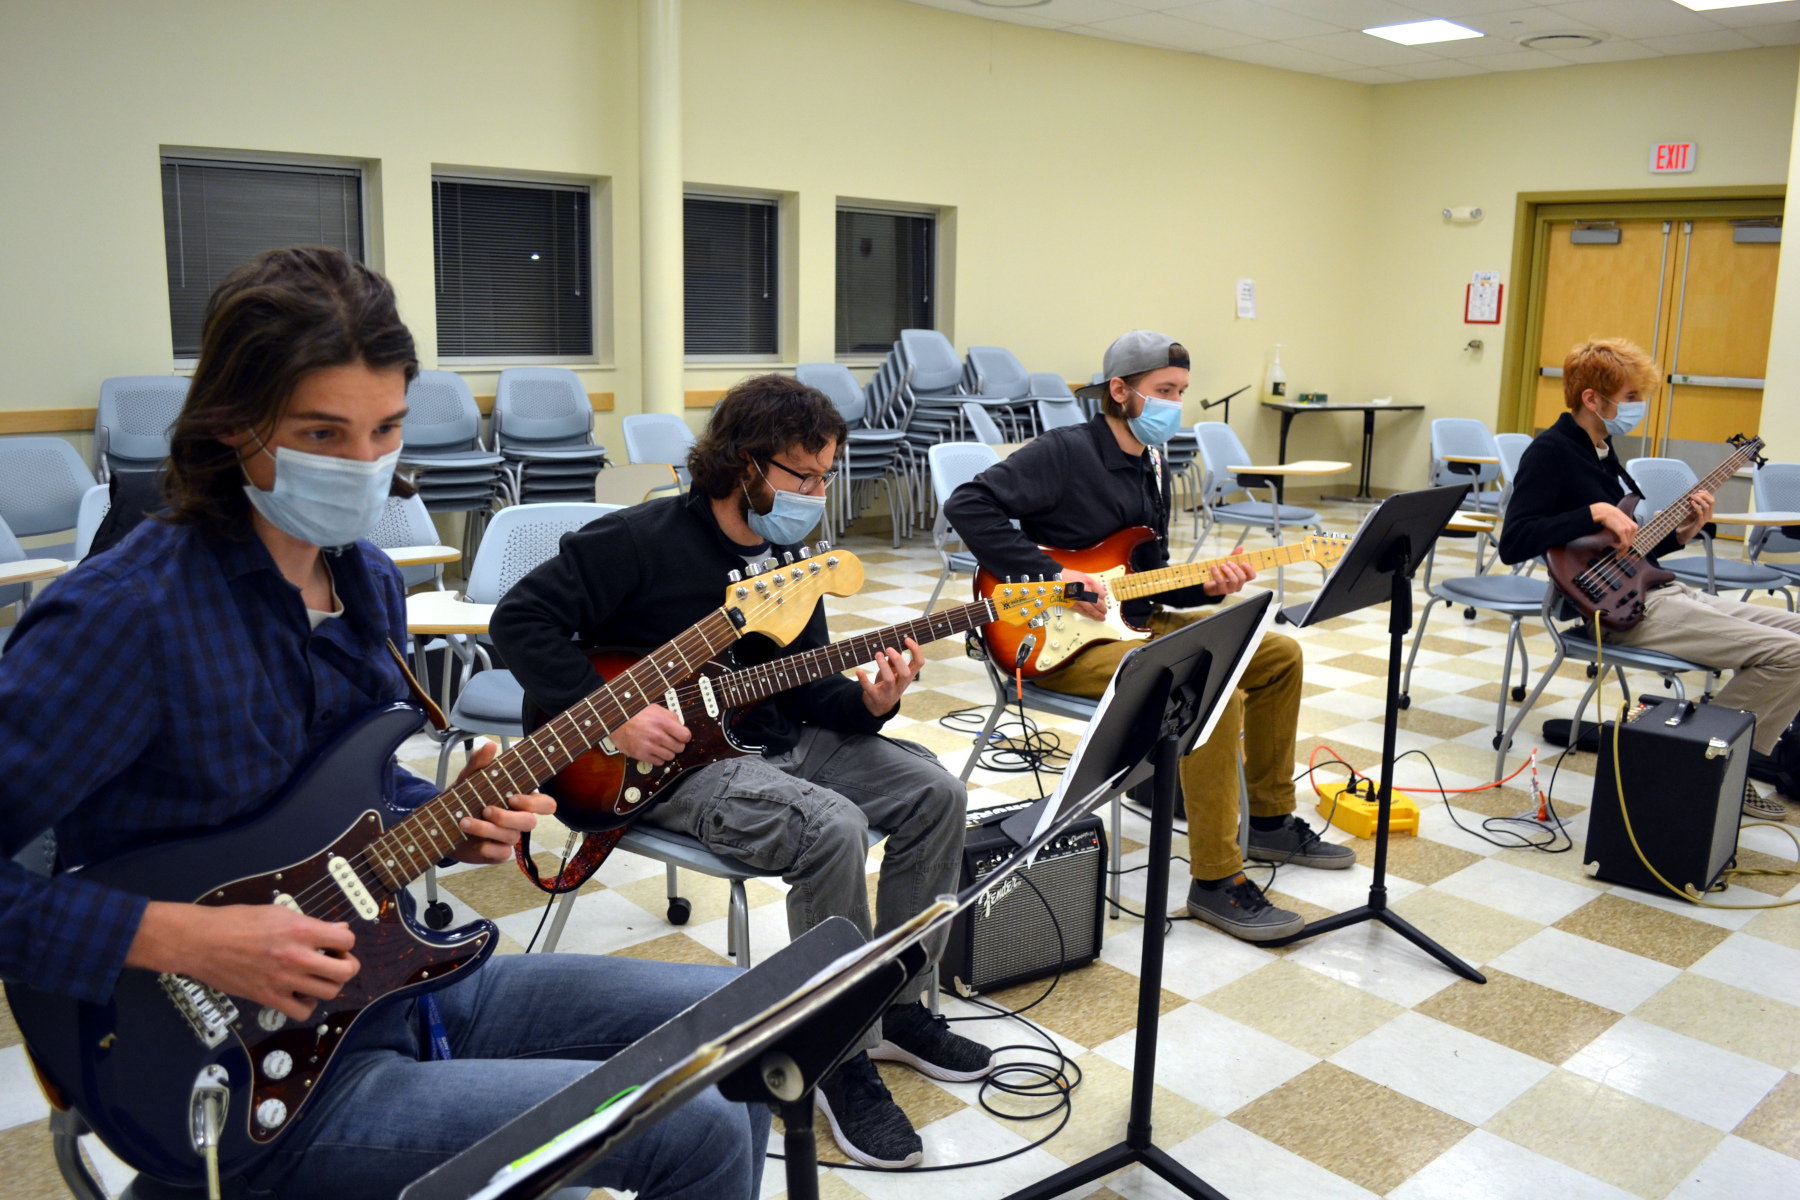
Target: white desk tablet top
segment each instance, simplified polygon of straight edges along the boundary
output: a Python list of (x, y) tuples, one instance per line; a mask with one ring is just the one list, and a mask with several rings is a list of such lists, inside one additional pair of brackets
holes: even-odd
[(384, 552), (399, 566), (411, 566), (453, 562), (461, 559), (462, 555), (460, 549), (441, 545), (417, 546), (384, 548)]
[(1235, 474), (1273, 475), (1323, 475), (1339, 473), (1350, 470), (1352, 463), (1332, 460), (1302, 460), (1283, 464), (1257, 465), (1233, 465), (1225, 468)]
[(477, 634), (487, 632), (490, 620), (496, 606), (463, 602), (457, 593), (449, 591), (425, 591), (406, 596), (408, 631), (417, 634)]
[(1446, 454), (1439, 456), (1442, 461), (1452, 463), (1492, 465), (1497, 465), (1500, 460), (1495, 456), (1485, 456)]
[(1770, 511), (1757, 513), (1731, 513), (1715, 512), (1712, 517), (1713, 522), (1720, 524), (1738, 524), (1762, 526), (1777, 526), (1781, 527), (1800, 525), (1800, 512), (1786, 511)]
[(27, 559), (0, 564), (0, 585), (12, 585), (60, 576), (74, 567), (76, 563), (58, 559)]

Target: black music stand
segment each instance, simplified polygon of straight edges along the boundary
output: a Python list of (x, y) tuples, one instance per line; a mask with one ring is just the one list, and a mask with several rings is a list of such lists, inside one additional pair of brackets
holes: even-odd
[[(1105, 799), (1134, 784), (1150, 803), (1151, 822), (1132, 1096), (1125, 1140), (1010, 1196), (1005, 1200), (1044, 1200), (1139, 1163), (1185, 1194), (1200, 1200), (1225, 1200), (1221, 1194), (1154, 1143), (1152, 1121), (1165, 931), (1173, 816), (1179, 788), (1179, 761), (1215, 724), (1221, 701), (1230, 695), (1272, 617), (1273, 593), (1264, 593), (1136, 648), (1125, 656), (1051, 800), (1058, 801), (1061, 816), (1088, 803), (1089, 789), (1099, 787)], [(1002, 827), (1013, 835), (1013, 823), (1038, 811), (1032, 810), (1013, 817)], [(1052, 813), (1038, 812), (1039, 831)]]
[(1390, 646), (1373, 878), (1365, 905), (1312, 922), (1296, 934), (1262, 943), (1266, 947), (1278, 947), (1365, 921), (1379, 921), (1419, 947), (1455, 973), (1476, 983), (1486, 983), (1485, 976), (1389, 909), (1385, 880), (1404, 635), (1412, 628), (1412, 583), (1414, 570), (1443, 531), (1469, 488), (1465, 484), (1401, 493), (1385, 499), (1367, 515), (1352, 542), (1312, 602), (1283, 609), (1282, 619), (1300, 628), (1384, 602), (1390, 604)]

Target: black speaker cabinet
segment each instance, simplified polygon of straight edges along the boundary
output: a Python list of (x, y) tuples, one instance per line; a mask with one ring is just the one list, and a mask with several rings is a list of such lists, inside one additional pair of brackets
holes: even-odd
[[(964, 996), (995, 990), (1082, 966), (1097, 958), (1101, 949), (1106, 842), (1101, 819), (1092, 815), (1071, 827), (1045, 847), (1034, 863), (956, 917), (939, 972), (945, 989)], [(1000, 821), (1030, 806), (1024, 803), (981, 810), (969, 817), (959, 889), (983, 879), (1019, 848), (1000, 828)]]
[(1701, 891), (1712, 885), (1736, 853), (1739, 821), (1750, 758), (1754, 715), (1709, 703), (1692, 707), (1672, 699), (1657, 699), (1633, 710), (1617, 733), (1620, 776), (1615, 774), (1612, 741), (1616, 727), (1609, 722), (1602, 733), (1584, 856), (1589, 873), (1606, 881), (1667, 895), (1634, 850), (1620, 811), (1621, 783), (1625, 808), (1643, 855), (1677, 889), (1691, 884)]

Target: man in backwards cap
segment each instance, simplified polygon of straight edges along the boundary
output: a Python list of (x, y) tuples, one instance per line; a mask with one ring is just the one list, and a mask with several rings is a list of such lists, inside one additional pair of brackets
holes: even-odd
[[(1046, 575), (1079, 582), (1103, 594), (1103, 585), (1089, 575), (1064, 569), (1039, 546), (1075, 549), (1091, 546), (1127, 527), (1147, 526), (1159, 535), (1133, 551), (1132, 568), (1141, 572), (1167, 566), (1170, 470), (1160, 449), (1180, 427), (1190, 362), (1186, 349), (1163, 334), (1138, 330), (1117, 339), (1104, 355), (1105, 382), (1091, 389), (1104, 408), (1090, 423), (1049, 430), (957, 490), (945, 505), (946, 516), (975, 557), (995, 576)], [(1293, 934), (1305, 923), (1299, 914), (1276, 908), (1244, 873), (1238, 842), (1237, 746), (1243, 731), (1251, 817), (1249, 856), (1252, 860), (1330, 869), (1347, 869), (1356, 859), (1348, 847), (1325, 843), (1294, 811), (1293, 763), (1303, 664), (1297, 641), (1269, 632), (1251, 659), (1211, 736), (1183, 760), (1181, 773), (1193, 878), (1187, 903), (1190, 915), (1244, 940), (1267, 941)], [(1162, 635), (1200, 618), (1168, 610), (1213, 604), (1240, 590), (1256, 573), (1245, 565), (1225, 561), (1214, 568), (1210, 582), (1123, 605), (1124, 620)], [(1094, 645), (1036, 682), (1045, 689), (1094, 698), (1101, 696), (1130, 644), (1115, 641)], [(1091, 617), (1103, 618), (1107, 597), (1078, 607)]]

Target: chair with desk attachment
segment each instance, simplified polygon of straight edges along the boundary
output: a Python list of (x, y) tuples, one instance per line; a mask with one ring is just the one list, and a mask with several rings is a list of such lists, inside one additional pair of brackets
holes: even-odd
[(189, 388), (189, 379), (181, 375), (113, 377), (102, 382), (96, 414), (93, 455), (94, 475), (104, 484), (114, 470), (157, 470), (168, 457), (171, 427), (180, 413)]

